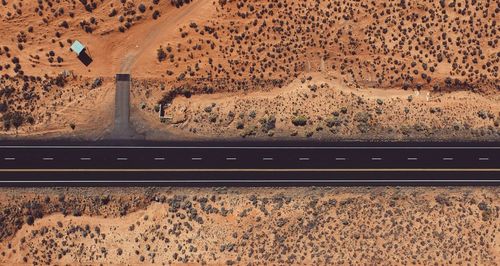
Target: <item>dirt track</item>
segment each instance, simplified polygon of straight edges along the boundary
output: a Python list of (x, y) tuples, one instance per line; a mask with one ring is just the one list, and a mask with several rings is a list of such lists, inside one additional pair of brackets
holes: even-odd
[(195, 18), (200, 16), (201, 12), (206, 10), (207, 7), (211, 5), (210, 1), (200, 0), (194, 0), (191, 4), (183, 6), (179, 9), (170, 9), (167, 13), (163, 14), (160, 20), (151, 25), (144, 26), (142, 25), (136, 30), (134, 36), (131, 38), (138, 44), (129, 51), (118, 50), (115, 54), (121, 54), (125, 55), (120, 66), (120, 73), (129, 73), (134, 69), (139, 58), (143, 57), (145, 53), (150, 53), (164, 40), (166, 36), (176, 34), (180, 25), (187, 24)]
[[(436, 1), (421, 3), (406, 1), (373, 1), (369, 3), (351, 0), (340, 3), (325, 1), (195, 1), (177, 8), (168, 1), (152, 1), (142, 4), (138, 1), (103, 0), (92, 3), (57, 1), (50, 6), (31, 1), (15, 4), (0, 5), (0, 35), (6, 35), (0, 42), (1, 69), (0, 108), (4, 122), (2, 135), (13, 137), (17, 135), (34, 136), (49, 132), (54, 137), (73, 135), (94, 138), (88, 131), (104, 132), (112, 120), (97, 124), (93, 118), (113, 110), (108, 87), (92, 85), (101, 78), (111, 80), (117, 72), (130, 72), (136, 80), (131, 92), (131, 111), (139, 130), (149, 131), (160, 140), (175, 135), (181, 138), (239, 138), (243, 137), (396, 140), (497, 140), (500, 136), (498, 65), (499, 59), (496, 18), (497, 9), (486, 0), (465, 5), (461, 3)], [(68, 47), (76, 39), (87, 45), (95, 61), (88, 67), (83, 66)], [(157, 108), (161, 102), (172, 121), (159, 121)], [(24, 118), (24, 125), (16, 126), (12, 118)], [(93, 99), (107, 99), (94, 108)]]

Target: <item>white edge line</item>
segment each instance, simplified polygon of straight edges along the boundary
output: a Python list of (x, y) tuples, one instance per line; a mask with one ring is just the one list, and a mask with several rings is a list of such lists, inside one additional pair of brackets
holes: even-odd
[(23, 173), (34, 173), (57, 172), (61, 173), (66, 172), (88, 172), (86, 173), (98, 172), (102, 173), (107, 172), (156, 172), (160, 173), (167, 172), (500, 172), (500, 168), (326, 168), (322, 169), (320, 168), (316, 169), (296, 168), (282, 168), (278, 169), (262, 168), (257, 169), (247, 168), (236, 169), (230, 168), (198, 168), (192, 169), (170, 168), (163, 168), (165, 169), (155, 168), (141, 169), (137, 168), (123, 169), (102, 168), (88, 169), (82, 169), (57, 168), (49, 169), (12, 169), (14, 168), (4, 169), (0, 169), (0, 173), (18, 172)]
[(5, 149), (19, 148), (34, 149), (40, 148), (45, 149), (45, 148), (49, 149), (107, 149), (111, 148), (116, 149), (327, 149), (325, 150), (332, 149), (500, 149), (500, 147), (463, 147), (457, 146), (449, 147), (443, 146), (429, 147), (417, 146), (413, 147), (409, 146), (393, 147), (363, 147), (356, 146), (350, 147), (346, 146), (332, 147), (314, 147), (300, 146), (296, 147), (288, 146), (222, 146), (175, 146), (166, 146), (162, 147), (158, 146), (0, 146), (0, 148)]
[(389, 180), (236, 180), (231, 180), (125, 180), (121, 181), (117, 180), (70, 180), (66, 181), (60, 180), (49, 180), (45, 181), (37, 180), (22, 180), (0, 181), (0, 183), (291, 183), (295, 182), (302, 183), (374, 183), (410, 183), (421, 182), (432, 183), (455, 182), (482, 183), (496, 183), (500, 182), (499, 180), (461, 180), (457, 179), (451, 180)]

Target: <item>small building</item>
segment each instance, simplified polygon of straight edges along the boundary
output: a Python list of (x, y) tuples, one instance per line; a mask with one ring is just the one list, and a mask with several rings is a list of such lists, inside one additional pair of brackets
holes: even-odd
[(78, 58), (84, 65), (88, 67), (92, 62), (93, 60), (89, 54), (87, 47), (85, 47), (82, 43), (77, 40), (75, 40), (71, 46), (70, 49), (71, 50), (76, 54)]
[(77, 40), (75, 40), (71, 46), (71, 48), (70, 49), (78, 55), (76, 56), (80, 56), (80, 54), (87, 48), (84, 45)]

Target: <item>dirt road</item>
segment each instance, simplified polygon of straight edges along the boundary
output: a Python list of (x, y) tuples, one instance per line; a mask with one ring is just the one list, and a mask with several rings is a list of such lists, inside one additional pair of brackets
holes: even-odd
[(174, 8), (170, 9), (160, 17), (159, 22), (147, 23), (142, 25), (135, 30), (130, 39), (136, 44), (133, 49), (126, 52), (124, 51), (119, 51), (119, 54), (126, 54), (120, 64), (120, 73), (130, 73), (145, 54), (154, 55), (157, 49), (168, 37), (178, 33), (179, 26), (188, 23), (194, 19), (200, 17), (211, 4), (211, 1), (196, 0), (191, 3), (180, 8)]

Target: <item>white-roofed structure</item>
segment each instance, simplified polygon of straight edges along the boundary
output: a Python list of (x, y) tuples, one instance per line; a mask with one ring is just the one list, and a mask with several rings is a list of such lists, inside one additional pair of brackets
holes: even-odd
[(75, 40), (71, 46), (71, 48), (70, 49), (78, 55), (78, 56), (84, 51), (86, 47), (81, 43), (77, 40)]

